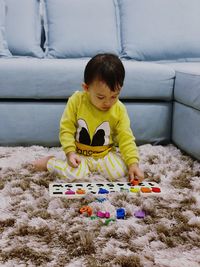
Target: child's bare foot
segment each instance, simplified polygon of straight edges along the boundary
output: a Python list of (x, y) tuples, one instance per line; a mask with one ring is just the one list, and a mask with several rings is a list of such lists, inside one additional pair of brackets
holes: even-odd
[(49, 156), (47, 157), (41, 158), (33, 162), (32, 163), (33, 166), (36, 171), (47, 171), (47, 161), (48, 163), (49, 159), (55, 157), (53, 156)]

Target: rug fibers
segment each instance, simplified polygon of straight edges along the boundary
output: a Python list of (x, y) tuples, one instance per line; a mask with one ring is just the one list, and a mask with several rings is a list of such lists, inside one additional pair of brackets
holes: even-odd
[[(158, 196), (145, 196), (138, 194), (116, 193), (110, 194), (105, 202), (98, 202), (94, 196), (89, 195), (85, 198), (69, 200), (65, 198), (49, 197), (48, 186), (50, 182), (81, 182), (77, 180), (61, 180), (54, 175), (46, 172), (35, 172), (29, 163), (35, 159), (49, 155), (55, 155), (60, 158), (64, 159), (64, 155), (60, 148), (45, 148), (40, 146), (22, 147), (0, 147), (0, 266), (10, 267), (15, 266), (21, 267), (28, 266), (60, 267), (64, 266), (73, 267), (149, 267), (153, 266), (162, 267), (195, 267), (200, 266), (200, 163), (184, 154), (173, 145), (161, 146), (144, 145), (139, 147), (141, 159), (140, 167), (145, 171), (145, 180), (158, 182), (163, 192)], [(97, 219), (93, 220), (79, 213), (79, 208), (85, 205), (90, 205), (95, 213), (99, 210), (107, 210), (115, 220), (106, 225), (104, 219)], [(106, 179), (98, 174), (93, 174), (81, 181), (89, 182), (106, 181)], [(126, 215), (124, 220), (116, 219), (116, 209), (122, 207), (126, 209)], [(139, 219), (134, 216), (134, 211), (143, 209), (147, 215), (144, 219)], [(123, 177), (120, 181), (126, 181), (127, 177)]]

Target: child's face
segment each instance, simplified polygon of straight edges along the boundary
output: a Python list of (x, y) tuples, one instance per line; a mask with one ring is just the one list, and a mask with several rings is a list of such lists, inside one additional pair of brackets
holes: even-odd
[(90, 100), (93, 105), (100, 110), (105, 111), (109, 110), (116, 102), (118, 99), (118, 98), (120, 91), (121, 88), (120, 88), (114, 92), (110, 90), (108, 86), (103, 82), (98, 80), (94, 80), (89, 86), (84, 83), (82, 85), (83, 89), (88, 92)]

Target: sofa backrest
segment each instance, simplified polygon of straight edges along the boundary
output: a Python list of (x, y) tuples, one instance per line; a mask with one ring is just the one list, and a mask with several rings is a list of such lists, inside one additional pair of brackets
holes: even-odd
[(46, 55), (49, 57), (65, 58), (82, 57), (90, 57), (102, 52), (108, 52), (116, 54), (120, 54), (121, 47), (120, 49), (119, 31), (117, 15), (116, 0), (110, 0), (61, 0), (57, 1), (53, 0), (44, 0), (44, 9), (45, 13), (44, 18), (44, 23), (46, 35)]
[(41, 22), (39, 9), (40, 5), (40, 0), (5, 0), (7, 8), (6, 23), (6, 33), (8, 45), (10, 51), (13, 55), (28, 56), (41, 57), (45, 56), (40, 46), (41, 30)]
[(118, 0), (120, 13), (120, 19), (122, 43), (122, 55), (125, 57), (132, 58), (138, 60), (159, 60), (187, 58), (191, 58), (200, 57), (200, 1), (198, 0), (122, 0)]
[[(191, 60), (200, 59), (200, 15), (199, 17), (200, 4), (200, 0), (92, 0), (4, 0), (0, 0), (5, 2), (7, 6), (7, 11), (5, 25), (5, 32), (2, 43), (7, 41), (10, 52), (15, 56), (24, 56), (66, 58), (91, 57), (98, 53), (105, 52), (113, 53), (123, 58), (146, 61), (169, 60)], [(43, 30), (41, 21), (41, 12), (44, 20), (44, 28)], [(46, 42), (44, 36), (44, 30), (45, 30)], [(0, 56), (6, 56), (3, 52)], [(41, 5), (42, 12), (39, 11)]]

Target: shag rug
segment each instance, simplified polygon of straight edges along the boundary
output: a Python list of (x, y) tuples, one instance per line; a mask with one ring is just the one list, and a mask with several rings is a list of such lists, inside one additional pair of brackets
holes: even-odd
[[(200, 163), (186, 155), (172, 145), (162, 146), (144, 145), (139, 147), (141, 158), (141, 166), (145, 173), (146, 180), (158, 182), (162, 190), (162, 195), (156, 196), (144, 196), (124, 193), (112, 193), (105, 202), (97, 202), (94, 196), (89, 195), (85, 198), (68, 200), (64, 198), (55, 197), (49, 198), (48, 186), (50, 182), (76, 182), (63, 180), (46, 172), (35, 172), (29, 163), (37, 158), (53, 154), (63, 159), (64, 155), (60, 148), (44, 148), (40, 146), (22, 147), (0, 147), (0, 266), (13, 267), (31, 266), (58, 267), (66, 266), (73, 267), (121, 267), (137, 267), (141, 266), (148, 267), (154, 266), (163, 267), (195, 267), (200, 266)], [(79, 208), (85, 205), (90, 205), (94, 211), (103, 210), (109, 211), (114, 219), (117, 208), (125, 208), (126, 212), (125, 219), (118, 219), (106, 225), (102, 218), (93, 220), (79, 213)], [(95, 174), (85, 177), (84, 181), (106, 181), (99, 174)], [(147, 215), (144, 219), (135, 218), (134, 211), (143, 209)], [(125, 181), (126, 177), (120, 180)]]

